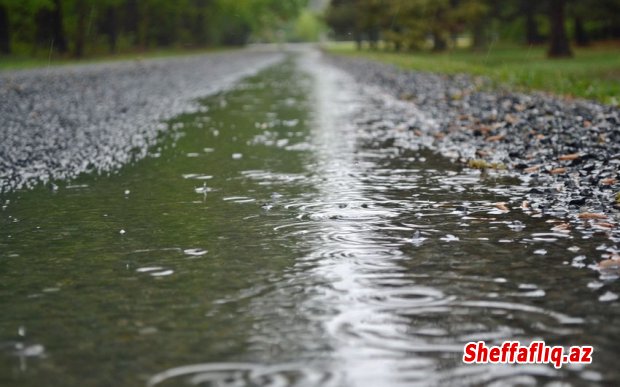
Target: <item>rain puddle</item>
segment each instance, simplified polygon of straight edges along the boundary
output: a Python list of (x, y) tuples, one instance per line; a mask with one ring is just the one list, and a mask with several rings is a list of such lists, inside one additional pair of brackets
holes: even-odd
[[(586, 233), (563, 225), (561, 219), (516, 207), (528, 192), (513, 177), (464, 169), (426, 149), (423, 144), (404, 140), (399, 130), (386, 130), (390, 114), (423, 114), (389, 99), (376, 90), (358, 87), (346, 74), (322, 62), (316, 52), (296, 56), (238, 84), (233, 90), (205, 99), (202, 112), (176, 118), (149, 157), (110, 176), (85, 176), (52, 190), (45, 187), (3, 196), (0, 226), (0, 384), (29, 386), (50, 385), (75, 386), (394, 386), (459, 384), (533, 385), (558, 382), (574, 385), (609, 384), (620, 379), (616, 364), (620, 334), (617, 272), (599, 272), (593, 265), (616, 246), (604, 233)], [(461, 362), (464, 343), (480, 340), (496, 345), (506, 340), (545, 340), (548, 345), (594, 345), (593, 365), (555, 368), (551, 365), (466, 365)]]

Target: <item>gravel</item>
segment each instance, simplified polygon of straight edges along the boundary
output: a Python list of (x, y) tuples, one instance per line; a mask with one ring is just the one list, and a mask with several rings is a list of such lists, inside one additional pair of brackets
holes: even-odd
[[(414, 108), (415, 114), (393, 114), (389, 117), (366, 117), (366, 124), (399, 129), (401, 138), (413, 144), (423, 144), (466, 166), (482, 168), (484, 173), (494, 173), (494, 167), (506, 168), (506, 173), (521, 179), (520, 191), (524, 209), (587, 224), (588, 228), (602, 230), (620, 242), (618, 197), (620, 190), (620, 110), (616, 108), (582, 100), (565, 100), (539, 93), (527, 94), (489, 88), (486, 80), (463, 75), (451, 76), (401, 70), (389, 65), (354, 58), (330, 57), (330, 62), (346, 70), (363, 83), (371, 85)], [(223, 89), (242, 77), (252, 74), (282, 59), (284, 54), (263, 49), (238, 51), (187, 57), (58, 67), (47, 69), (0, 73), (0, 193), (25, 188), (59, 179), (71, 179), (85, 172), (102, 173), (112, 171), (129, 162), (146, 156), (148, 148), (155, 143), (158, 133), (168, 127), (163, 120), (201, 108), (195, 100)]]
[[(521, 182), (515, 189), (523, 199), (518, 203), (510, 203), (533, 213), (554, 215), (578, 223), (580, 228), (608, 233), (616, 242), (620, 242), (618, 196), (620, 192), (620, 109), (589, 101), (562, 99), (540, 93), (525, 94), (493, 89), (487, 80), (463, 75), (450, 76), (402, 70), (390, 65), (360, 59), (328, 56), (332, 63), (346, 70), (362, 83), (369, 84), (414, 107), (415, 114), (394, 114), (385, 119), (365, 118), (368, 124), (395, 129), (401, 138), (413, 144), (423, 144), (466, 166), (484, 169), (482, 173), (500, 173), (518, 177)], [(496, 172), (494, 168), (507, 169)]]
[(0, 193), (25, 188), (59, 179), (71, 179), (85, 172), (109, 172), (129, 162), (146, 156), (148, 147), (154, 143), (159, 132), (168, 127), (162, 121), (200, 108), (196, 100), (224, 89), (240, 78), (254, 73), (282, 59), (284, 54), (263, 49), (245, 50), (184, 57), (65, 66), (42, 69), (0, 73), (0, 188)]

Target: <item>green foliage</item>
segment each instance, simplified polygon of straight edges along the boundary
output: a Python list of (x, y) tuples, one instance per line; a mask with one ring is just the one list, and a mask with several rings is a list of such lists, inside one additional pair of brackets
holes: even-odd
[(356, 55), (397, 65), (402, 68), (451, 74), (466, 73), (488, 77), (499, 85), (528, 90), (537, 90), (548, 91), (556, 94), (597, 100), (607, 104), (616, 105), (620, 104), (620, 57), (617, 53), (617, 47), (604, 45), (576, 49), (576, 55), (573, 59), (552, 60), (546, 58), (544, 47), (526, 48), (514, 45), (506, 45), (494, 46), (481, 54), (465, 50), (455, 50), (444, 53), (432, 53), (426, 52), (408, 53), (371, 52), (367, 51), (357, 52), (349, 45), (335, 45), (331, 48), (333, 52), (345, 55)]
[(309, 10), (303, 10), (300, 14), (294, 24), (293, 33), (293, 40), (299, 41), (314, 42), (318, 41), (325, 28), (323, 24), (317, 16)]
[[(99, 55), (103, 52), (130, 51), (167, 47), (198, 47), (228, 45), (243, 45), (251, 39), (264, 41), (275, 40), (283, 29), (295, 20), (306, 5), (307, 0), (180, 0), (176, 1), (162, 0), (0, 0), (0, 6), (9, 19), (8, 36), (0, 28), (0, 41), (10, 42), (10, 51), (18, 57), (45, 57), (64, 52), (64, 45), (76, 58), (85, 55)], [(307, 31), (310, 26), (307, 17), (303, 22)]]
[[(457, 38), (468, 36), (473, 48), (481, 50), (500, 37), (515, 42), (542, 43), (548, 36), (558, 36), (558, 29), (550, 29), (552, 19), (562, 26), (556, 14), (564, 14), (564, 29), (579, 42), (586, 40), (587, 35), (593, 38), (620, 38), (620, 29), (616, 28), (620, 23), (620, 0), (539, 0), (507, 0), (503, 1), (481, 0), (333, 0), (326, 12), (326, 21), (332, 32), (332, 36), (339, 40), (355, 40), (360, 48), (365, 40), (372, 49), (381, 41), (386, 42), (389, 48), (397, 51), (429, 48), (439, 51), (457, 47)], [(558, 10), (561, 4), (566, 4), (565, 12), (550, 12), (551, 9)], [(578, 22), (583, 26), (580, 30), (573, 26)]]

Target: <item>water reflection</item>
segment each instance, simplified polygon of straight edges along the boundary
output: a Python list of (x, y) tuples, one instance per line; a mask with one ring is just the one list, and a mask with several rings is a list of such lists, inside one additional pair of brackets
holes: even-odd
[[(360, 87), (344, 73), (325, 63), (318, 53), (305, 53), (242, 83), (232, 91), (206, 100), (203, 111), (169, 124), (171, 131), (147, 159), (110, 177), (88, 177), (52, 192), (42, 189), (16, 195), (2, 208), (0, 301), (6, 311), (0, 318), (0, 380), (27, 385), (86, 385), (321, 386), (475, 385), (479, 384), (520, 385), (550, 383), (603, 384), (620, 380), (615, 364), (620, 340), (617, 265), (602, 269), (594, 263), (603, 254), (610, 259), (618, 253), (608, 238), (582, 232), (526, 204), (529, 188), (513, 178), (463, 169), (424, 148), (433, 140), (393, 124), (403, 117), (432, 126), (433, 122), (409, 104), (391, 100), (376, 89)], [(483, 339), (494, 345), (506, 340), (534, 341), (543, 339), (550, 345), (595, 345), (594, 363), (589, 367), (515, 366), (465, 366), (460, 362), (464, 343)], [(16, 329), (24, 325), (29, 329), (25, 338)]]

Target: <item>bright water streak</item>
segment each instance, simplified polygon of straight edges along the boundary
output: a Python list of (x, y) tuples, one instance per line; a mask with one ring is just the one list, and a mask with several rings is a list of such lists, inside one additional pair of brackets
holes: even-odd
[[(496, 383), (500, 385), (525, 385), (556, 381), (578, 384), (602, 384), (620, 380), (616, 366), (620, 308), (612, 298), (619, 290), (613, 275), (604, 277), (586, 267), (606, 248), (604, 237), (585, 239), (577, 232), (551, 233), (552, 219), (498, 211), (494, 202), (518, 200), (521, 190), (511, 180), (462, 169), (424, 149), (409, 131), (390, 127), (390, 116), (415, 114), (424, 120), (424, 113), (385, 97), (379, 91), (358, 86), (345, 73), (330, 66), (315, 52), (307, 52), (243, 82), (232, 91), (204, 100), (205, 112), (179, 118), (149, 158), (108, 177), (86, 176), (51, 193), (45, 188), (11, 195), (2, 213), (0, 291), (0, 384), (84, 386), (130, 385), (275, 386), (392, 386)], [(557, 370), (550, 366), (464, 366), (460, 360), (465, 342), (545, 339), (549, 345), (595, 345), (594, 365)]]

